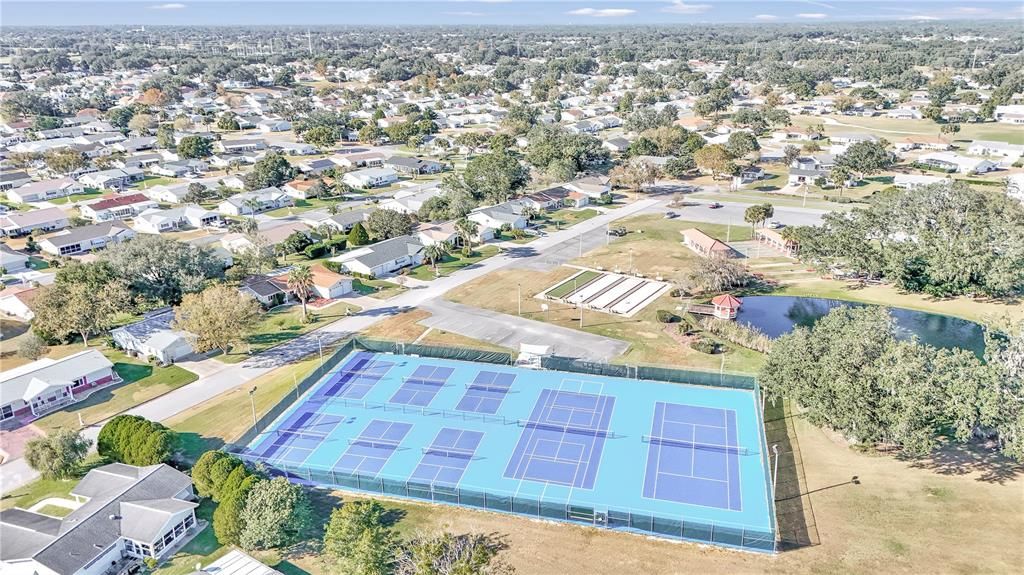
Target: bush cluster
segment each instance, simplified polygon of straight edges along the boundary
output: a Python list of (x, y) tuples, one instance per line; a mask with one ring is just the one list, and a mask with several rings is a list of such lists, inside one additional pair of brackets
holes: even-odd
[(100, 455), (112, 460), (130, 465), (145, 466), (169, 462), (173, 456), (177, 443), (177, 434), (159, 423), (134, 415), (118, 415), (103, 426), (97, 438), (97, 450)]

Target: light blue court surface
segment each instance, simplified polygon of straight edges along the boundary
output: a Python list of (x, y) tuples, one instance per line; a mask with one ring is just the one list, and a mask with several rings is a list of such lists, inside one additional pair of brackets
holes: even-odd
[(770, 551), (775, 533), (759, 404), (754, 391), (616, 378), (412, 356), (353, 352), (249, 445), (244, 455), (296, 480), (472, 506)]

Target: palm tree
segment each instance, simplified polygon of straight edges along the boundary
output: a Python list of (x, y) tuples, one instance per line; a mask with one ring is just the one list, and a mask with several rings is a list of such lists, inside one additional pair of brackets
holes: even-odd
[(299, 265), (293, 268), (289, 274), (287, 281), (287, 286), (299, 299), (302, 305), (302, 320), (304, 324), (307, 320), (307, 301), (312, 292), (313, 284), (313, 277), (309, 266)]
[(462, 218), (456, 221), (455, 226), (456, 230), (464, 242), (463, 254), (472, 254), (472, 239), (477, 233), (479, 229), (479, 225), (475, 222), (466, 218)]
[(447, 243), (443, 242), (437, 242), (426, 247), (423, 254), (429, 259), (436, 275), (437, 275), (438, 271), (437, 265), (439, 261), (443, 260), (444, 256), (449, 253), (449, 248)]
[(260, 208), (260, 202), (252, 198), (244, 200), (243, 205), (250, 210), (250, 214), (254, 221), (258, 209)]

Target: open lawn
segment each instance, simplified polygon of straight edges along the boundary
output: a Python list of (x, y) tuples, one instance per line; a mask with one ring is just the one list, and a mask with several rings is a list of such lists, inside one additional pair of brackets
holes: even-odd
[(199, 378), (195, 374), (175, 365), (160, 367), (131, 358), (119, 351), (105, 348), (102, 353), (114, 364), (114, 369), (124, 381), (95, 391), (84, 400), (35, 421), (35, 425), (47, 432), (61, 428), (79, 429), (79, 416), (86, 425), (95, 424), (133, 407), (193, 382)]
[(179, 183), (184, 180), (169, 177), (153, 176), (146, 176), (143, 180), (136, 183), (135, 188), (142, 190), (155, 186), (160, 185), (171, 185)]
[(361, 295), (364, 295), (378, 299), (386, 300), (409, 289), (391, 281), (380, 279), (355, 279), (353, 282), (353, 289)]
[(359, 306), (346, 303), (338, 303), (320, 310), (308, 309), (308, 323), (303, 323), (301, 304), (280, 306), (265, 313), (256, 324), (242, 339), (241, 343), (233, 346), (227, 354), (216, 355), (217, 360), (227, 363), (237, 363), (255, 354), (295, 338), (346, 316), (361, 310)]
[[(864, 132), (885, 138), (891, 142), (910, 136), (917, 135), (939, 136), (940, 125), (930, 120), (905, 120), (882, 117), (863, 117), (835, 115), (827, 117), (839, 124), (824, 123), (826, 135), (848, 132)], [(993, 140), (1019, 144), (1024, 144), (1024, 132), (1016, 126), (991, 122), (984, 123), (962, 123), (960, 132), (953, 136), (953, 141)], [(824, 117), (812, 116), (793, 116), (793, 125), (804, 126), (822, 122)]]
[(81, 476), (94, 467), (106, 463), (105, 459), (94, 453), (86, 458), (75, 478), (66, 480), (56, 479), (38, 479), (9, 492), (0, 486), (3, 495), (0, 499), (0, 509), (18, 508), (26, 509), (48, 498), (54, 497), (69, 498), (70, 491), (74, 488)]
[(486, 245), (474, 249), (473, 254), (468, 257), (462, 255), (461, 251), (454, 250), (443, 258), (437, 265), (436, 275), (434, 267), (427, 262), (413, 269), (408, 276), (424, 281), (430, 281), (439, 276), (447, 276), (459, 270), (476, 264), (483, 260), (496, 255), (499, 251), (498, 246)]
[(316, 209), (326, 209), (331, 205), (337, 205), (341, 206), (344, 202), (339, 198), (328, 199), (314, 198), (308, 199), (295, 199), (294, 206), (281, 208), (265, 212), (268, 216), (280, 217), (295, 213), (299, 213)]
[(597, 216), (600, 212), (590, 208), (577, 209), (567, 208), (562, 209), (550, 212), (543, 212), (534, 217), (531, 221), (531, 226), (535, 226), (548, 233), (569, 227)]
[(71, 513), (73, 509), (67, 507), (50, 504), (46, 504), (36, 511), (41, 514), (53, 517), (62, 518)]
[(87, 188), (85, 192), (68, 196), (47, 200), (50, 203), (56, 205), (64, 205), (64, 204), (81, 202), (95, 199), (104, 196), (105, 190), (93, 188)]
[(362, 334), (370, 337), (403, 342), (414, 342), (430, 345), (446, 345), (462, 347), (468, 347), (493, 351), (508, 352), (512, 350), (489, 343), (442, 330), (430, 329), (418, 322), (431, 316), (428, 311), (417, 309), (413, 309), (390, 317), (375, 324), (366, 330)]
[[(631, 318), (589, 310), (584, 311), (583, 331), (627, 341), (631, 344), (629, 350), (614, 361), (618, 363), (633, 364), (637, 363), (682, 366), (708, 370), (723, 370), (723, 354), (709, 355), (681, 345), (664, 332), (666, 325), (658, 322), (655, 315), (658, 309), (674, 310), (680, 304), (666, 294)], [(517, 314), (516, 286), (521, 283), (523, 296), (522, 315), (530, 319), (546, 322), (572, 329), (579, 329), (579, 310), (568, 304), (537, 299), (535, 295), (569, 277), (578, 270), (568, 267), (560, 267), (548, 272), (539, 272), (524, 270), (498, 270), (449, 292), (447, 296), (452, 301), (513, 315)], [(730, 351), (724, 355), (724, 372), (751, 373), (756, 371), (762, 360), (761, 354), (728, 344)], [(541, 304), (548, 304), (548, 311), (542, 311)], [(679, 323), (670, 325), (672, 329), (678, 329)]]

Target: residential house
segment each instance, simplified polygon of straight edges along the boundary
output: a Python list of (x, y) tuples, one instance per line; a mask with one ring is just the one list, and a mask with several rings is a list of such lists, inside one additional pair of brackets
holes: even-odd
[(185, 332), (172, 329), (175, 312), (170, 307), (147, 313), (142, 320), (111, 330), (111, 337), (118, 347), (131, 356), (145, 359), (154, 358), (162, 364), (168, 365), (193, 352), (192, 346)]
[(17, 203), (42, 202), (84, 192), (84, 186), (70, 178), (59, 178), (34, 182), (7, 191), (7, 200)]
[(308, 143), (298, 142), (278, 141), (270, 144), (270, 147), (280, 152), (291, 156), (310, 155), (316, 154), (319, 152), (316, 147)]
[(812, 185), (819, 179), (828, 177), (828, 172), (824, 170), (815, 168), (790, 168), (787, 180), (787, 185), (791, 186)]
[(42, 251), (53, 255), (66, 256), (79, 255), (101, 249), (112, 243), (120, 243), (132, 239), (136, 234), (127, 224), (120, 220), (115, 220), (69, 229), (39, 241), (39, 246)]
[(374, 277), (380, 277), (406, 267), (413, 267), (422, 264), (423, 258), (424, 245), (411, 235), (393, 238), (363, 247), (357, 248), (330, 259), (339, 262), (343, 269), (351, 273), (356, 273)]
[(948, 184), (951, 180), (947, 177), (925, 175), (907, 174), (895, 174), (893, 184), (896, 187), (907, 190), (929, 185), (943, 183)]
[(246, 152), (231, 153), (223, 152), (214, 154), (208, 158), (210, 165), (220, 169), (254, 164), (264, 156), (266, 152), (258, 151), (248, 151)]
[[(88, 349), (60, 359), (43, 358), (13, 369), (0, 372), (0, 422), (16, 417), (28, 421), (79, 401), (87, 396), (85, 392), (120, 380), (109, 360), (96, 349)], [(5, 538), (4, 547), (9, 544)]]
[(873, 135), (865, 133), (838, 133), (829, 136), (829, 139), (832, 144), (847, 145), (862, 142), (877, 142), (878, 138)]
[(32, 182), (32, 178), (25, 171), (12, 171), (10, 172), (4, 172), (0, 173), (0, 191), (6, 191), (23, 186)]
[(206, 228), (218, 228), (224, 225), (222, 216), (218, 213), (193, 204), (168, 209), (154, 208), (141, 213), (134, 219), (133, 226), (135, 230), (141, 233), (157, 234), (176, 231), (185, 228), (201, 229)]
[(3, 271), (3, 275), (17, 273), (30, 269), (28, 264), (30, 259), (28, 255), (24, 254), (13, 249), (4, 243), (0, 243), (0, 267)]
[(910, 108), (898, 108), (890, 110), (886, 113), (886, 117), (894, 119), (903, 119), (908, 120), (921, 119), (923, 118), (922, 114), (918, 110)]
[(32, 306), (33, 301), (40, 292), (40, 288), (34, 285), (15, 285), (0, 290), (0, 312), (10, 317), (14, 317), (26, 322), (30, 322), (34, 317)]
[(989, 160), (969, 157), (950, 152), (936, 152), (923, 155), (918, 159), (918, 163), (934, 167), (949, 172), (953, 172), (965, 174), (981, 174), (998, 169), (998, 164)]
[(1000, 123), (1016, 125), (1024, 125), (1024, 104), (1012, 104), (1008, 105), (1001, 105), (994, 108), (993, 118)]
[(216, 143), (215, 148), (219, 151), (227, 153), (232, 153), (253, 152), (267, 149), (267, 144), (264, 140), (257, 138), (250, 139), (221, 140)]
[(529, 220), (523, 215), (524, 207), (522, 203), (513, 200), (500, 204), (477, 208), (471, 211), (466, 218), (477, 223), (481, 226), (494, 230), (498, 230), (507, 225), (514, 229), (526, 229)]
[(86, 186), (103, 189), (120, 190), (128, 186), (132, 183), (144, 179), (144, 174), (140, 168), (125, 167), (121, 169), (112, 169), (99, 171), (87, 174), (79, 178), (79, 182)]
[(416, 215), (423, 204), (432, 198), (443, 194), (443, 190), (437, 185), (426, 185), (399, 191), (391, 198), (380, 203), (380, 209), (388, 209), (404, 213)]
[(601, 175), (591, 175), (577, 179), (561, 185), (564, 187), (571, 190), (585, 195), (592, 199), (599, 199), (611, 193), (611, 181), (609, 177)]
[(384, 161), (384, 166), (402, 174), (413, 176), (425, 174), (433, 174), (441, 172), (444, 166), (439, 162), (417, 158), (412, 158), (400, 156), (393, 156)]
[(0, 572), (49, 575), (102, 575), (108, 573), (127, 573), (131, 564), (146, 558), (162, 561), (197, 531), (196, 504), (190, 477), (165, 464), (138, 467), (116, 462), (91, 469), (69, 493), (82, 504), (62, 519), (16, 508), (0, 511), (0, 535), (4, 542), (4, 551), (0, 559)]
[(0, 216), (0, 232), (9, 237), (14, 237), (28, 234), (34, 231), (47, 232), (69, 227), (68, 215), (58, 207), (51, 207), (34, 210), (27, 212), (9, 212)]
[[(277, 246), (294, 233), (300, 232), (310, 237), (312, 231), (310, 226), (300, 221), (287, 221), (279, 220), (259, 224), (257, 234), (267, 247)], [(229, 233), (221, 238), (221, 245), (232, 253), (242, 253), (257, 247), (253, 242), (250, 234), (240, 233)]]
[(569, 203), (569, 197), (573, 191), (565, 187), (559, 186), (549, 188), (530, 193), (518, 200), (525, 206), (537, 210), (555, 210), (565, 206)]
[(765, 170), (759, 166), (750, 165), (741, 168), (739, 175), (733, 177), (733, 185), (738, 187), (762, 180), (765, 176)]
[(287, 284), (287, 276), (279, 274), (275, 276), (258, 274), (242, 280), (239, 292), (255, 299), (268, 309), (283, 304), (292, 296)]
[(361, 153), (339, 154), (335, 154), (329, 158), (332, 162), (339, 166), (346, 168), (382, 167), (386, 158), (381, 152), (362, 152)]
[(218, 204), (217, 210), (222, 214), (235, 216), (250, 215), (293, 205), (293, 198), (283, 191), (276, 187), (267, 187), (259, 190), (237, 194), (230, 197)]
[(156, 137), (150, 136), (142, 136), (129, 138), (113, 144), (112, 148), (117, 151), (128, 153), (134, 153), (155, 148), (156, 144)]
[(972, 142), (968, 148), (967, 152), (972, 155), (989, 156), (994, 156), (1007, 158), (1012, 163), (1019, 159), (1024, 153), (1024, 144), (1013, 144), (1006, 142), (977, 140)]
[(301, 221), (314, 228), (324, 225), (333, 228), (337, 231), (343, 233), (348, 233), (356, 223), (364, 222), (372, 211), (368, 209), (351, 210), (343, 211), (333, 215), (323, 211), (311, 211), (300, 214)]
[(398, 180), (397, 173), (392, 168), (367, 168), (345, 173), (342, 179), (347, 184), (355, 188), (368, 189), (386, 186)]
[(716, 239), (695, 228), (692, 228), (679, 231), (683, 238), (682, 243), (687, 247), (698, 254), (706, 258), (731, 257), (735, 254), (734, 250), (727, 244)]
[(85, 218), (95, 222), (100, 222), (121, 219), (133, 218), (144, 211), (158, 207), (157, 203), (141, 193), (123, 195), (116, 195), (79, 206), (80, 214)]
[[(300, 180), (296, 179), (288, 182), (282, 186), (282, 190), (290, 196), (296, 199), (307, 199), (311, 197), (315, 197), (315, 195), (311, 190), (319, 184), (320, 180), (316, 179), (304, 180)], [(325, 185), (333, 184), (333, 180), (325, 177)]]
[(204, 173), (209, 170), (209, 165), (204, 161), (193, 159), (188, 160), (181, 160), (172, 162), (168, 162), (150, 167), (152, 173), (167, 177), (180, 178), (186, 177), (192, 174), (198, 175)]
[(457, 231), (454, 221), (439, 223), (431, 223), (427, 222), (418, 224), (413, 232), (417, 239), (425, 246), (429, 246), (441, 243), (445, 243), (454, 248), (461, 247), (463, 244), (462, 236)]
[(260, 131), (265, 133), (280, 132), (291, 130), (292, 126), (289, 121), (281, 119), (266, 119), (257, 123), (257, 127)]
[(328, 300), (340, 298), (353, 291), (353, 278), (331, 271), (321, 264), (315, 264), (309, 267), (313, 280), (313, 285), (312, 290), (314, 295), (319, 298)]
[(335, 169), (337, 167), (330, 159), (310, 159), (297, 164), (300, 171), (306, 174), (318, 175), (327, 170)]
[(815, 132), (811, 132), (803, 128), (794, 126), (790, 126), (785, 128), (773, 131), (771, 135), (772, 140), (779, 142), (794, 141), (807, 141), (816, 140), (821, 138), (821, 134)]
[(602, 147), (609, 150), (614, 153), (625, 153), (628, 149), (631, 143), (630, 141), (622, 137), (614, 137), (602, 142)]
[(901, 141), (895, 144), (895, 149), (899, 152), (903, 152), (911, 150), (920, 149), (943, 151), (952, 149), (952, 145), (939, 137), (931, 136), (916, 135), (905, 138)]

